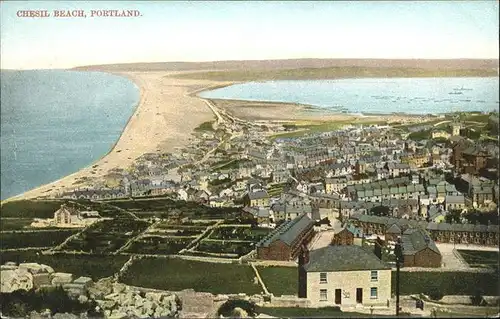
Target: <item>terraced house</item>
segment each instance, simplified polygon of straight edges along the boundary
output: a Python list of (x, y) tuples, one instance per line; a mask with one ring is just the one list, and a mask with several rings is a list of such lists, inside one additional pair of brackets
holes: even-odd
[(462, 224), (436, 223), (429, 223), (426, 229), (430, 234), (431, 237), (438, 242), (449, 243), (472, 244), (494, 246), (498, 246), (499, 238), (499, 229), (498, 225), (484, 225)]
[(279, 260), (283, 261), (294, 260), (299, 254), (301, 246), (308, 244), (314, 234), (313, 226), (316, 223), (306, 215), (308, 214), (303, 214), (292, 220), (285, 222), (271, 232), (256, 245), (257, 249), (257, 258), (267, 260)]

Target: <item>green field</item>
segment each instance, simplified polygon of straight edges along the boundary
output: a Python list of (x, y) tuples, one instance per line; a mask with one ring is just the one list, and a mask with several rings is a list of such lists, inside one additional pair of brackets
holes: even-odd
[(28, 262), (32, 262), (44, 264), (51, 266), (57, 272), (65, 272), (72, 273), (75, 278), (82, 276), (89, 276), (95, 280), (106, 277), (111, 276), (118, 271), (129, 258), (128, 256), (108, 256), (86, 255), (64, 254), (44, 255), (39, 251), (32, 250), (30, 251), (18, 251), (0, 252), (0, 264), (10, 261), (18, 263)]
[(265, 285), (269, 292), (277, 296), (282, 295), (297, 295), (298, 279), (298, 271), (296, 267), (285, 267), (271, 266), (267, 267), (257, 266), (257, 269)]
[(460, 254), (469, 265), (470, 267), (493, 268), (498, 269), (499, 265), (499, 251), (484, 251), (462, 250), (457, 250)]
[(212, 121), (208, 121), (201, 124), (197, 127), (194, 130), (198, 132), (205, 132), (214, 131), (213, 126), (212, 126), (214, 122)]
[(33, 221), (33, 219), (29, 218), (2, 218), (1, 221), (0, 226), (0, 230), (2, 231), (15, 230), (22, 230), (22, 229), (30, 226), (30, 225)]
[(52, 247), (58, 245), (70, 236), (79, 231), (77, 230), (65, 230), (61, 231), (46, 231), (18, 233), (2, 233), (1, 235), (0, 248), (3, 249), (26, 248), (31, 247)]
[[(480, 273), (458, 272), (409, 272), (405, 271), (400, 274), (401, 283), (400, 288), (401, 294), (405, 295), (422, 293), (427, 294), (433, 291), (437, 291), (444, 295), (474, 295), (478, 289), (482, 291), (483, 295), (499, 295), (498, 286), (491, 283), (497, 283), (499, 278), (498, 273)], [(392, 291), (395, 291), (396, 278), (394, 270), (392, 273)]]
[(251, 267), (247, 265), (212, 263), (185, 260), (174, 258), (143, 258), (145, 259), (136, 260), (121, 277), (120, 281), (126, 284), (144, 287), (175, 291), (179, 291), (185, 289), (193, 289), (200, 292), (210, 292), (216, 294), (230, 294), (234, 293), (259, 294), (262, 290), (260, 285), (253, 282), (255, 275)]
[[(498, 288), (491, 283), (497, 283), (499, 278), (498, 273), (479, 273), (457, 272), (412, 272), (402, 271), (400, 275), (401, 284), (400, 287), (401, 294), (405, 295), (422, 293), (426, 294), (431, 291), (438, 290), (444, 295), (472, 295), (479, 289), (486, 295), (498, 295)], [(257, 269), (269, 292), (278, 295), (295, 295), (297, 292), (297, 268), (293, 267), (264, 267), (258, 266)], [(395, 292), (395, 270), (392, 273), (392, 291)]]
[(0, 216), (3, 217), (31, 218), (51, 218), (54, 216), (54, 212), (58, 210), (63, 203), (68, 201), (52, 201), (30, 200), (20, 200), (18, 201), (11, 201), (1, 204), (1, 209)]
[(376, 120), (365, 119), (361, 120), (353, 120), (337, 121), (317, 122), (313, 122), (309, 124), (302, 124), (295, 125), (296, 131), (278, 133), (271, 136), (271, 139), (284, 138), (291, 138), (302, 137), (308, 134), (319, 133), (334, 131), (339, 129), (343, 126), (351, 124), (356, 125), (373, 125), (375, 124), (384, 125), (388, 122), (381, 120)]
[(396, 316), (378, 315), (377, 316), (376, 312), (372, 315), (360, 313), (350, 312), (343, 312), (338, 308), (334, 307), (312, 308), (286, 307), (281, 307), (277, 308), (273, 307), (256, 307), (257, 314), (258, 313), (266, 314), (278, 318), (359, 318), (378, 317), (382, 318), (387, 317), (394, 317)]

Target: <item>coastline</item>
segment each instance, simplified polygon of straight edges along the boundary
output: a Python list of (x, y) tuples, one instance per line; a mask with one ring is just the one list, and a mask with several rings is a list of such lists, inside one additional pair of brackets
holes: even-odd
[[(144, 153), (153, 152), (171, 152), (180, 147), (186, 146), (193, 131), (199, 124), (213, 119), (214, 115), (202, 100), (189, 94), (193, 85), (200, 85), (202, 90), (214, 85), (214, 81), (184, 80), (164, 78), (167, 72), (112, 72), (93, 70), (99, 72), (107, 73), (127, 78), (133, 82), (140, 90), (139, 102), (117, 140), (106, 154), (89, 165), (73, 173), (49, 183), (42, 185), (20, 194), (1, 201), (3, 203), (15, 200), (30, 199), (38, 197), (48, 197), (67, 190), (81, 187), (84, 188), (80, 180), (88, 177), (102, 179), (113, 168), (125, 168), (129, 166)], [(186, 112), (191, 116), (185, 117)]]
[(132, 81), (140, 91), (140, 97), (133, 114), (129, 118), (118, 139), (107, 153), (90, 165), (50, 183), (42, 185), (19, 195), (2, 200), (2, 203), (14, 200), (29, 199), (37, 197), (44, 197), (83, 186), (79, 180), (89, 177), (103, 179), (108, 172), (114, 168), (126, 168), (133, 164), (138, 157), (148, 152), (171, 152), (180, 147), (188, 146), (191, 135), (199, 124), (214, 119), (214, 114), (205, 102), (210, 101), (216, 106), (243, 120), (264, 122), (279, 121), (311, 121), (322, 122), (347, 121), (358, 122), (362, 120), (378, 119), (390, 122), (405, 122), (426, 120), (437, 118), (437, 114), (404, 114), (400, 113), (380, 114), (363, 114), (341, 113), (324, 109), (311, 105), (296, 103), (204, 98), (198, 95), (202, 92), (246, 82), (247, 81), (223, 81), (177, 77), (176, 75), (190, 73), (179, 71), (110, 71), (94, 69), (88, 71), (106, 73), (124, 77)]

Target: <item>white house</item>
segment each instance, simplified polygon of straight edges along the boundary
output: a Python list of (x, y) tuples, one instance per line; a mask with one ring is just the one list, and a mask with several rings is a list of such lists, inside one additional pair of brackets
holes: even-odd
[(309, 261), (303, 265), (306, 273), (306, 297), (312, 307), (321, 307), (337, 305), (355, 305), (360, 304), (365, 306), (378, 305), (386, 305), (391, 296), (391, 268), (379, 259), (372, 253), (357, 245), (349, 245), (333, 246), (332, 245), (309, 252)]

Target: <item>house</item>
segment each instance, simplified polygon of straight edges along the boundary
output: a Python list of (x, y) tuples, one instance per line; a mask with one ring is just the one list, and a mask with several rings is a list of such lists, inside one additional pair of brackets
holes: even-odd
[(385, 240), (390, 241), (396, 241), (398, 237), (399, 237), (402, 235), (402, 231), (400, 227), (397, 223), (394, 223), (386, 229), (385, 234)]
[(410, 228), (404, 232), (401, 238), (402, 242), (404, 261), (404, 267), (430, 267), (437, 268), (441, 267), (442, 257), (440, 252), (435, 243), (425, 231), (425, 230), (418, 228)]
[(391, 269), (371, 252), (357, 245), (346, 245), (334, 246), (330, 245), (310, 252), (306, 252), (299, 265), (299, 297), (306, 298), (312, 307), (322, 307), (335, 305), (350, 306), (355, 306), (359, 304), (365, 306), (386, 305), (391, 298)]
[(269, 206), (269, 196), (266, 190), (259, 190), (259, 191), (251, 192), (246, 195), (246, 202), (248, 206), (255, 207), (255, 206), (264, 207)]
[(449, 211), (450, 210), (461, 210), (465, 208), (466, 207), (464, 195), (457, 195), (459, 196), (453, 195), (447, 195), (445, 198), (445, 209)]
[(302, 244), (307, 245), (313, 236), (314, 234), (313, 227), (315, 222), (306, 215), (308, 214), (303, 214), (292, 220), (284, 222), (276, 228), (265, 237), (256, 245), (257, 249), (257, 258), (267, 260), (279, 260), (286, 261), (295, 259), (298, 255)]
[(334, 245), (353, 245), (354, 243), (354, 233), (350, 231), (347, 227), (344, 227), (344, 228), (334, 234), (331, 244)]

